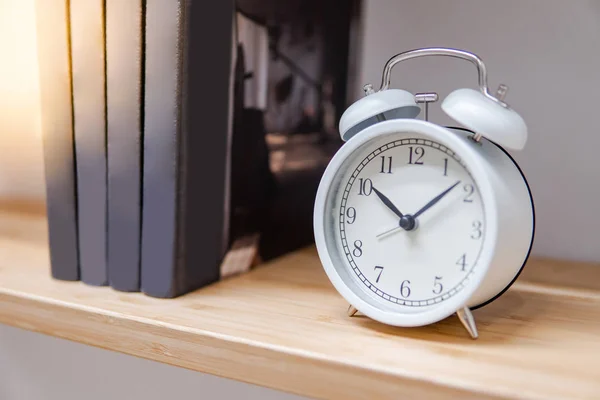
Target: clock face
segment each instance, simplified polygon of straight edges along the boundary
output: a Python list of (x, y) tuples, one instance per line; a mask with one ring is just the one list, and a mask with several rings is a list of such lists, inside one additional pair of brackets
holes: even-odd
[(486, 225), (484, 207), (477, 184), (459, 155), (445, 145), (420, 134), (397, 133), (386, 135), (370, 141), (350, 154), (338, 172), (329, 202), (331, 220), (326, 222), (334, 239), (339, 262), (336, 268), (344, 268), (346, 273), (371, 301), (407, 313), (415, 313), (434, 307), (460, 293), (467, 285), (480, 257), (486, 238)]

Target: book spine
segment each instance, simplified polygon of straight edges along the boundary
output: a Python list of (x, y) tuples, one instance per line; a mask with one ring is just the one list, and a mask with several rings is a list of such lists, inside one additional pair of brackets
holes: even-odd
[(176, 220), (177, 216), (179, 149), (178, 145), (181, 127), (180, 112), (181, 105), (182, 33), (184, 4), (183, 0), (176, 1), (146, 0), (145, 48), (144, 131), (142, 235), (141, 268), (141, 290), (148, 295), (156, 297), (172, 297), (176, 290), (174, 278), (176, 274), (177, 234)]
[[(217, 281), (221, 276), (220, 267), (229, 244), (228, 229), (229, 215), (230, 167), (236, 160), (231, 159), (232, 109), (234, 63), (232, 53), (235, 12), (235, 0), (223, 0), (209, 3), (189, 1), (186, 23), (185, 68), (182, 94), (183, 100), (182, 119), (183, 123), (182, 168), (184, 174), (180, 179), (185, 202), (181, 204), (180, 223), (182, 227), (183, 251), (185, 263), (180, 269), (185, 270), (186, 282), (180, 282), (180, 293), (184, 293)], [(206, 21), (206, 14), (210, 12), (210, 22)]]
[(206, 2), (148, 0), (146, 11), (145, 129), (144, 140), (142, 251), (142, 290), (149, 295), (159, 297), (174, 297), (218, 280), (226, 243), (228, 161), (231, 121), (232, 26), (234, 18), (234, 4), (233, 0), (213, 2), (208, 6)]
[(77, 216), (75, 166), (74, 147), (69, 37), (68, 4), (66, 0), (37, 0), (35, 4), (41, 104), (41, 123), (46, 189), (46, 201), (51, 269), (51, 274), (55, 279), (75, 281), (80, 279), (78, 257)]
[(107, 140), (108, 194), (108, 274), (110, 285), (117, 290), (126, 291), (138, 291), (140, 286), (141, 192), (141, 161), (142, 109), (143, 27), (143, 0), (106, 0), (106, 22)]
[(77, 164), (77, 183), (79, 243), (81, 281), (91, 285), (104, 285), (108, 284), (106, 256), (107, 235), (106, 128), (104, 5), (104, 0), (70, 0), (71, 44), (75, 145)]

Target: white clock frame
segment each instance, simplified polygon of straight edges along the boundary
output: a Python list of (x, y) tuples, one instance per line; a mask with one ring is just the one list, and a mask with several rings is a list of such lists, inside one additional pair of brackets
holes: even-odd
[[(529, 255), (535, 226), (533, 203), (528, 186), (518, 167), (507, 153), (498, 146), (487, 140), (475, 142), (468, 135), (425, 121), (413, 119), (398, 119), (381, 122), (371, 126), (349, 140), (335, 155), (327, 167), (316, 195), (313, 225), (316, 244), (321, 262), (330, 281), (346, 301), (366, 316), (386, 324), (398, 326), (420, 326), (436, 322), (449, 316), (466, 307), (475, 308), (493, 299), (503, 292), (517, 277)], [(408, 313), (393, 311), (377, 305), (377, 301), (365, 295), (354, 279), (350, 275), (350, 268), (341, 254), (336, 254), (338, 247), (334, 242), (335, 236), (327, 229), (340, 206), (332, 204), (333, 192), (339, 187), (344, 168), (351, 168), (347, 161), (353, 153), (373, 140), (394, 132), (418, 133), (444, 145), (456, 153), (465, 164), (477, 186), (483, 203), (486, 223), (485, 239), (478, 262), (465, 288), (454, 296), (435, 305), (422, 312)], [(512, 215), (505, 215), (510, 210)]]
[[(535, 235), (535, 208), (530, 188), (524, 175), (516, 162), (504, 148), (522, 150), (527, 140), (528, 130), (524, 121), (504, 100), (509, 87), (501, 83), (495, 95), (491, 94), (487, 85), (487, 72), (484, 63), (477, 55), (463, 50), (431, 47), (412, 50), (394, 55), (385, 65), (380, 89), (376, 92), (370, 84), (364, 86), (366, 96), (348, 107), (340, 121), (340, 136), (346, 143), (331, 160), (322, 178), (316, 195), (313, 222), (316, 246), (325, 271), (335, 288), (351, 304), (347, 314), (352, 315), (357, 311), (383, 323), (399, 326), (418, 326), (436, 322), (456, 313), (473, 339), (478, 335), (471, 309), (483, 306), (497, 298), (509, 288), (519, 275), (529, 256)], [(376, 300), (365, 295), (349, 275), (349, 269), (336, 244), (336, 235), (327, 230), (337, 213), (337, 205), (332, 203), (333, 194), (339, 189), (339, 181), (353, 153), (372, 141), (395, 132), (417, 133), (443, 145), (455, 152), (465, 165), (477, 186), (484, 209), (486, 237), (479, 258), (468, 283), (458, 293), (443, 301), (426, 307), (422, 312), (404, 313), (384, 307)], [(437, 101), (438, 93), (422, 93), (414, 95), (404, 90), (390, 88), (392, 68), (400, 62), (423, 56), (446, 56), (470, 61), (477, 68), (479, 91), (467, 88), (455, 90), (444, 99), (441, 106), (444, 112), (468, 129), (443, 127), (427, 121), (414, 119), (420, 112), (417, 102), (425, 103), (425, 120), (428, 103)]]

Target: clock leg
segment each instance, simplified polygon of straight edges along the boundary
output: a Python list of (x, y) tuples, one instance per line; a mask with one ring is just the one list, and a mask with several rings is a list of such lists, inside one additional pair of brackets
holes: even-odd
[(474, 318), (469, 308), (465, 307), (457, 311), (457, 315), (459, 319), (463, 325), (470, 335), (472, 339), (478, 339), (478, 333)]
[(350, 317), (354, 316), (357, 312), (358, 310), (353, 306), (351, 305), (348, 307), (347, 314)]

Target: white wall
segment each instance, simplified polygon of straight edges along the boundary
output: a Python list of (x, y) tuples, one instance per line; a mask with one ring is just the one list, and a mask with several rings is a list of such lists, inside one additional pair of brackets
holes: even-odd
[(0, 0), (0, 194), (4, 197), (36, 197), (40, 198), (44, 196), (42, 154), (40, 127), (38, 68), (34, 19), (34, 0)]
[[(506, 101), (525, 118), (529, 128), (529, 140), (525, 151), (512, 153), (524, 170), (533, 191), (538, 221), (534, 254), (563, 258), (600, 261), (600, 156), (600, 130), (597, 125), (600, 100), (600, 0), (502, 0), (458, 0), (452, 1), (364, 0), (364, 27), (359, 79), (355, 84), (355, 98), (361, 95), (362, 84), (371, 83), (378, 89), (384, 64), (394, 54), (417, 47), (434, 46), (457, 47), (471, 51), (481, 56), (488, 68), (490, 86), (494, 91), (499, 83), (506, 83), (510, 88)], [(396, 66), (392, 74), (392, 87), (415, 91), (438, 91), (442, 100), (451, 90), (462, 87), (475, 87), (477, 80), (476, 69), (470, 64), (460, 60), (435, 57), (407, 61)], [(430, 114), (430, 121), (447, 124), (452, 121), (443, 116), (438, 103)]]
[[(0, 400), (75, 400), (136, 399), (155, 400), (191, 398), (200, 399), (230, 399), (293, 400), (302, 398), (284, 393), (145, 360), (13, 328), (0, 324)], [(44, 187), (40, 125), (39, 92), (34, 15), (34, 0), (0, 0), (0, 197), (44, 199)]]

